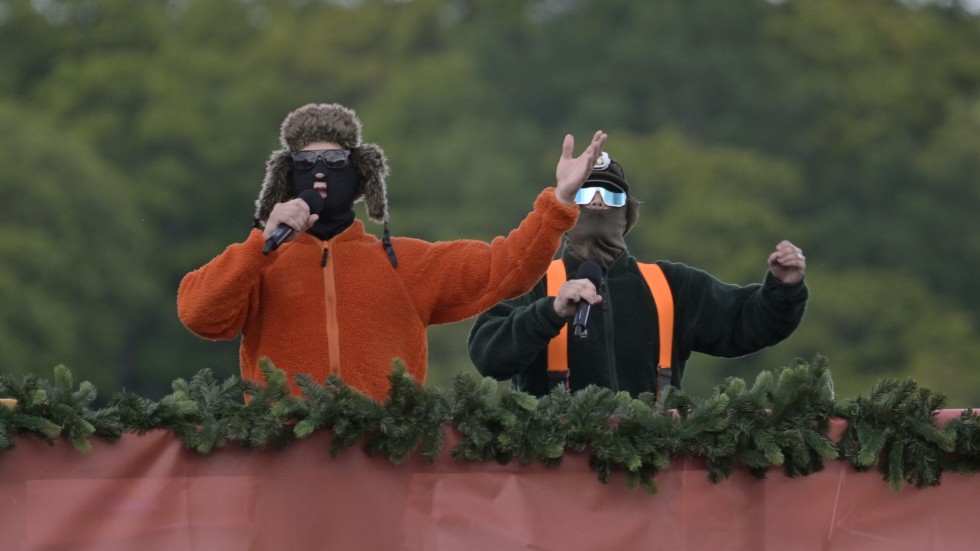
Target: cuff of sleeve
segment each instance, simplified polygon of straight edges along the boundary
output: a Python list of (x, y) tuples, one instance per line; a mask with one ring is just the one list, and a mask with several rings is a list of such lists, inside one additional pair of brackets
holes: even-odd
[(537, 301), (534, 306), (538, 318), (548, 325), (547, 326), (553, 330), (554, 335), (557, 335), (566, 324), (567, 320), (560, 316), (554, 309), (554, 297), (546, 297)]
[(805, 277), (799, 282), (792, 284), (785, 284), (775, 277), (771, 272), (767, 272), (763, 284), (766, 291), (775, 299), (786, 302), (799, 302), (807, 300), (808, 296), (808, 289), (805, 281)]
[(547, 187), (538, 196), (535, 202), (535, 209), (539, 212), (543, 214), (547, 223), (564, 230), (569, 229), (575, 225), (579, 215), (579, 208), (577, 204), (567, 205), (562, 204), (556, 197), (554, 187)]
[(251, 254), (258, 258), (260, 263), (264, 265), (272, 261), (275, 257), (276, 251), (274, 251), (269, 254), (263, 254), (263, 250), (266, 240), (261, 229), (253, 228), (250, 232), (246, 240), (243, 244), (246, 250)]
[(261, 230), (257, 228), (253, 228), (249, 233), (245, 242), (245, 244), (249, 250), (254, 250), (261, 253), (262, 247), (263, 249), (265, 239)]

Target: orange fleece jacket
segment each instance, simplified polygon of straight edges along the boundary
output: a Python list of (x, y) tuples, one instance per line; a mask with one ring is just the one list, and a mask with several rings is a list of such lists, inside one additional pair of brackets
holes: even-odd
[(177, 295), (178, 316), (187, 328), (204, 339), (232, 339), (241, 334), (240, 365), (242, 377), (260, 382), (259, 358), (266, 357), (287, 373), (295, 394), (295, 374), (305, 373), (321, 384), (329, 374), (336, 373), (348, 384), (380, 401), (388, 395), (393, 358), (401, 358), (416, 381), (424, 382), (427, 365), (426, 326), (462, 320), (477, 315), (501, 301), (525, 294), (545, 274), (563, 235), (577, 221), (578, 207), (562, 205), (555, 197), (552, 187), (538, 195), (533, 211), (506, 237), (496, 237), (491, 243), (465, 240), (432, 243), (410, 238), (392, 238), (399, 266), (392, 267), (380, 240), (365, 231), (361, 220), (326, 242), (306, 233), (266, 256), (261, 251), (265, 240), (259, 230), (253, 230), (244, 243), (233, 244), (204, 266), (184, 276)]

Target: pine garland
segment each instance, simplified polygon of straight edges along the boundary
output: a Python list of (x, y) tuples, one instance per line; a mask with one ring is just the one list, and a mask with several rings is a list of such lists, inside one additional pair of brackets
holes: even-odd
[[(629, 487), (656, 493), (655, 477), (676, 457), (688, 456), (704, 461), (711, 483), (723, 482), (739, 467), (762, 479), (772, 467), (793, 478), (820, 471), (828, 460), (845, 460), (860, 472), (876, 468), (896, 492), (907, 482), (918, 488), (939, 484), (943, 472), (974, 473), (980, 470), (980, 418), (970, 409), (941, 428), (935, 421), (945, 397), (908, 381), (883, 380), (859, 398), (836, 403), (828, 362), (819, 356), (812, 362), (798, 360), (788, 367), (760, 373), (752, 385), (730, 377), (707, 398), (695, 399), (673, 388), (660, 402), (650, 393), (636, 397), (593, 386), (572, 394), (560, 389), (540, 398), (510, 389), (499, 394), (496, 381), (460, 374), (449, 388), (423, 389), (397, 360), (392, 367), (390, 396), (383, 404), (370, 399), (333, 376), (320, 384), (303, 375), (296, 378), (302, 396), (291, 396), (285, 373), (266, 361), (262, 362), (263, 385), (233, 377), (218, 382), (209, 370), (202, 370), (189, 381), (178, 379), (172, 383), (172, 392), (157, 402), (124, 391), (111, 398), (104, 408), (92, 408), (97, 389), (85, 381), (76, 388), (68, 368), (56, 366), (52, 383), (29, 374), (18, 381), (7, 375), (0, 376), (0, 397), (17, 399), (15, 408), (0, 407), (0, 450), (14, 448), (17, 435), (35, 435), (52, 445), (63, 437), (82, 453), (89, 452), (93, 436), (114, 442), (124, 434), (169, 429), (188, 448), (204, 455), (235, 442), (249, 449), (280, 448), (322, 430), (332, 431), (332, 456), (358, 444), (369, 454), (385, 456), (398, 465), (416, 453), (431, 463), (441, 455), (447, 428), (453, 427), (460, 437), (451, 451), (454, 460), (559, 466), (566, 453), (586, 453), (600, 483), (608, 483), (620, 473)], [(841, 417), (848, 423), (838, 442), (829, 437), (830, 419)]]
[(898, 381), (886, 378), (875, 385), (869, 394), (841, 404), (837, 414), (849, 422), (840, 443), (841, 457), (849, 462), (858, 470), (867, 470), (876, 466), (894, 490), (900, 490), (904, 480), (920, 488), (939, 484), (947, 455), (955, 450), (957, 436), (952, 427), (936, 427), (935, 417), (945, 400), (945, 396), (917, 386), (913, 380)]
[(837, 459), (837, 449), (828, 437), (830, 417), (834, 414), (833, 389), (829, 371), (824, 360), (819, 357), (812, 366), (798, 360), (794, 366), (783, 368), (778, 374), (768, 371), (761, 372), (750, 389), (741, 379), (731, 378), (717, 388), (712, 396), (699, 403), (693, 403), (686, 396), (675, 394), (670, 397), (682, 420), (679, 433), (680, 453), (704, 458), (712, 483), (729, 477), (736, 466), (746, 467), (756, 477), (763, 478), (770, 467), (781, 466), (786, 476), (801, 476), (821, 470), (825, 459)]

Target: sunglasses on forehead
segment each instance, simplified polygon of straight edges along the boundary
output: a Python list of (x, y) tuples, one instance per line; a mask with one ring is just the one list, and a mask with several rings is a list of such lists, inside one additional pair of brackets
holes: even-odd
[(331, 150), (304, 150), (291, 153), (294, 168), (302, 170), (312, 169), (321, 158), (329, 169), (338, 169), (343, 168), (347, 165), (350, 154), (350, 150), (342, 149), (335, 149)]
[(612, 191), (603, 187), (583, 187), (577, 193), (575, 199), (575, 203), (582, 205), (589, 204), (594, 198), (597, 192), (602, 200), (607, 206), (614, 207), (621, 207), (625, 205), (627, 201), (627, 194), (623, 192)]

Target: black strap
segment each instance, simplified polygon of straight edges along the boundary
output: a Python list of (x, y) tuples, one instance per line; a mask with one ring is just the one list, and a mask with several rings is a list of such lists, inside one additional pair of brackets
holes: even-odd
[(558, 387), (564, 388), (565, 390), (570, 391), (569, 376), (569, 371), (547, 371), (548, 389), (549, 392), (555, 388)]
[(383, 224), (384, 229), (383, 232), (383, 246), (387, 253), (390, 262), (393, 268), (397, 268), (398, 264), (397, 258), (391, 242), (391, 239), (388, 219), (386, 218)]
[(672, 368), (663, 368), (658, 366), (658, 387), (657, 396), (658, 400), (663, 400), (666, 393), (667, 388), (671, 386), (672, 374)]

